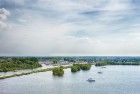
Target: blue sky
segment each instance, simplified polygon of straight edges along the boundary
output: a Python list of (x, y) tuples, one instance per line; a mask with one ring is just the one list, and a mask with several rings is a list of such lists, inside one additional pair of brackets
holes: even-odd
[(140, 0), (0, 0), (0, 55), (15, 55), (19, 56), (26, 55), (48, 56), (57, 55), (116, 55), (140, 55)]

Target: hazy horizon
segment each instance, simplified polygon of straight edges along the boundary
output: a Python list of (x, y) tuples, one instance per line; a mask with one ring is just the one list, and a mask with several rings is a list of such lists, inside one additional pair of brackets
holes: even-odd
[(140, 57), (140, 55), (43, 55), (45, 56), (41, 55), (7, 55), (3, 56), (5, 55), (0, 55), (0, 57)]

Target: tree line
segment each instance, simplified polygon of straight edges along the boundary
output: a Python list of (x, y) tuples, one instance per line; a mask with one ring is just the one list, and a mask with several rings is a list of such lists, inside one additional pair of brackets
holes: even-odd
[(42, 66), (38, 63), (38, 59), (33, 57), (29, 58), (1, 58), (0, 61), (0, 72), (15, 71), (16, 70), (27, 69), (31, 69), (40, 67)]

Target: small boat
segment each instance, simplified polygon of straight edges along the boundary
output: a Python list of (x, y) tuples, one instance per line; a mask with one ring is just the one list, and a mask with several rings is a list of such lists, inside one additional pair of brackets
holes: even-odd
[(90, 78), (86, 81), (91, 82), (95, 82), (95, 80), (91, 78)]
[(104, 65), (102, 68), (106, 68)]
[(102, 72), (100, 71), (97, 73), (102, 74)]

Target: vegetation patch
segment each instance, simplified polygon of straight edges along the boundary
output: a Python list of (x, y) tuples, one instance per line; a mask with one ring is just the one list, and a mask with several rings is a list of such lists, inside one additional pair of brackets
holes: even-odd
[(71, 72), (76, 72), (82, 70), (89, 70), (91, 68), (91, 64), (73, 64), (73, 66), (71, 68)]
[(108, 64), (113, 65), (140, 65), (140, 62), (111, 62)]
[(64, 71), (62, 67), (56, 67), (55, 69), (54, 67), (52, 71), (54, 76), (63, 76), (64, 75)]
[(91, 66), (91, 64), (81, 64), (80, 68), (83, 70), (90, 70)]
[(80, 67), (78, 66), (72, 66), (71, 68), (71, 72), (75, 72), (80, 71)]
[(97, 63), (96, 62), (95, 66), (104, 66), (108, 64), (108, 62), (102, 61)]
[(99, 66), (112, 65), (140, 65), (140, 62), (117, 62), (105, 61), (99, 61), (101, 62), (97, 62), (95, 65), (95, 66)]
[(37, 68), (42, 66), (38, 63), (38, 59), (34, 58), (4, 58), (0, 60), (0, 72), (5, 72), (18, 70), (25, 69), (32, 69)]

